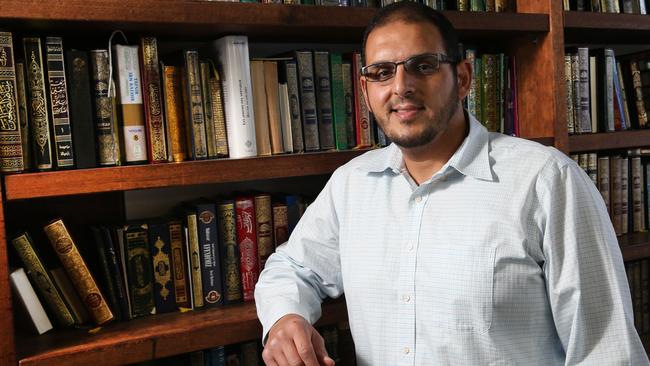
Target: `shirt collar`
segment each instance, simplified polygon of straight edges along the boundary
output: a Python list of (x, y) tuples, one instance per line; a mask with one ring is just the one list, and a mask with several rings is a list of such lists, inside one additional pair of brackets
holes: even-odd
[[(441, 170), (452, 167), (464, 175), (473, 177), (478, 179), (492, 181), (494, 178), (490, 164), (489, 151), (489, 132), (468, 112), (465, 116), (469, 116), (469, 133), (460, 146)], [(398, 146), (393, 143), (387, 147), (382, 149), (371, 155), (367, 161), (360, 168), (368, 172), (380, 173), (389, 170), (396, 174), (400, 173), (406, 168), (402, 157), (402, 153)]]

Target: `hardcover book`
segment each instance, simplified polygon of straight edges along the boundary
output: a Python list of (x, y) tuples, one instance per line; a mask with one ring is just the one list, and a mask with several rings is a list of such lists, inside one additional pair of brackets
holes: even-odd
[(337, 150), (344, 150), (348, 148), (347, 133), (347, 124), (345, 98), (345, 94), (343, 82), (342, 59), (341, 55), (337, 53), (330, 53), (330, 66), (332, 105), (332, 117), (335, 135), (335, 142)]
[(142, 70), (142, 83), (145, 118), (147, 141), (148, 155), (150, 163), (168, 162), (165, 120), (163, 105), (160, 68), (159, 65), (157, 40), (155, 37), (142, 37), (140, 40), (140, 48), (141, 52), (140, 59)]
[(289, 114), (291, 121), (292, 152), (300, 152), (304, 151), (304, 146), (301, 116), (301, 106), (297, 72), (297, 65), (295, 60), (280, 61), (279, 82), (282, 83), (286, 83), (289, 103)]
[(18, 99), (19, 96), (16, 81), (16, 71), (14, 63), (14, 56), (12, 40), (12, 35), (8, 32), (0, 32), (0, 104), (1, 108), (0, 119), (0, 172), (6, 173), (19, 172), (23, 171), (25, 167), (23, 155), (23, 146), (21, 138), (21, 126)]
[(176, 300), (174, 294), (170, 253), (171, 251), (170, 244), (169, 228), (167, 223), (156, 222), (148, 223), (148, 237), (151, 251), (154, 279), (154, 298), (157, 313), (171, 312), (176, 310)]
[(187, 156), (187, 148), (186, 127), (181, 90), (181, 84), (180, 68), (176, 66), (169, 66), (165, 65), (162, 67), (163, 71), (164, 97), (167, 128), (167, 138), (168, 154), (172, 162), (180, 162), (185, 160)]
[(20, 133), (23, 158), (23, 166), (24, 170), (29, 170), (32, 166), (32, 150), (30, 134), (30, 127), (28, 114), (27, 91), (25, 64), (22, 62), (18, 62), (15, 64), (16, 76), (16, 82), (18, 117), (20, 124)]
[(223, 94), (220, 73), (210, 60), (210, 70), (209, 85), (208, 89), (210, 94), (213, 121), (216, 138), (217, 157), (226, 157), (229, 155), (228, 148), (228, 142), (226, 130), (226, 125), (225, 114), (223, 104)]
[(254, 201), (257, 227), (256, 230), (258, 246), (259, 263), (260, 273), (264, 268), (264, 266), (269, 256), (273, 253), (275, 248), (273, 240), (273, 228), (272, 215), (271, 196), (268, 194), (258, 194), (254, 196)]
[(239, 302), (243, 300), (242, 285), (240, 267), (240, 254), (237, 239), (237, 228), (235, 208), (235, 203), (231, 200), (220, 202), (217, 207), (218, 213), (219, 235), (220, 251), (222, 260), (223, 278), (224, 302), (227, 304)]
[(201, 247), (199, 239), (198, 223), (196, 210), (192, 207), (188, 207), (185, 213), (184, 219), (185, 221), (187, 250), (189, 259), (189, 271), (191, 280), (192, 296), (192, 300), (193, 308), (200, 308), (204, 306), (201, 258)]
[(191, 308), (191, 304), (188, 274), (186, 263), (186, 248), (183, 242), (183, 227), (181, 222), (173, 220), (169, 222), (169, 230), (171, 254), (171, 262), (173, 274), (174, 292), (177, 306), (183, 308)]
[(35, 292), (28, 279), (23, 268), (19, 268), (10, 274), (10, 282), (17, 298), (24, 308), (34, 327), (34, 328), (38, 334), (42, 334), (54, 328)]
[(356, 144), (356, 134), (355, 130), (356, 126), (355, 114), (355, 100), (354, 87), (352, 68), (352, 64), (348, 61), (343, 61), (341, 65), (344, 95), (345, 111), (345, 120), (347, 136), (347, 148), (353, 148)]
[(330, 72), (329, 63), (329, 52), (325, 51), (313, 51), (314, 67), (314, 79), (317, 101), (317, 110), (320, 148), (324, 150), (328, 150), (336, 148), (333, 122), (332, 99), (332, 93)]
[(216, 133), (212, 110), (212, 96), (209, 90), (209, 82), (210, 74), (208, 62), (201, 61), (199, 66), (202, 100), (204, 117), (205, 121), (206, 142), (208, 158), (217, 158)]
[(218, 227), (215, 203), (207, 202), (199, 202), (195, 204), (197, 216), (197, 224), (201, 258), (201, 270), (203, 290), (203, 300), (206, 307), (216, 306), (223, 303), (221, 269), (221, 264), (218, 241)]
[(235, 199), (236, 218), (237, 228), (237, 241), (241, 258), (240, 267), (242, 282), (243, 297), (245, 301), (254, 301), (254, 289), (257, 282), (260, 271), (256, 230), (257, 225), (255, 215), (254, 200), (252, 196), (240, 196)]
[(282, 129), (282, 125), (280, 116), (279, 93), (278, 66), (277, 61), (264, 60), (263, 64), (264, 74), (264, 86), (266, 97), (266, 104), (268, 113), (268, 127), (269, 129), (272, 154), (280, 154), (284, 152)]
[(109, 70), (108, 51), (104, 49), (90, 51), (91, 73), (93, 83), (94, 111), (95, 130), (97, 142), (98, 156), (99, 165), (104, 166), (121, 165), (119, 140), (114, 108), (114, 96), (109, 94), (109, 83), (113, 83), (109, 78)]
[(306, 151), (315, 151), (320, 149), (318, 123), (316, 92), (316, 86), (314, 80), (313, 56), (311, 51), (296, 51), (295, 56), (297, 63), (298, 84), (299, 86), (301, 106), (301, 119), (303, 124), (304, 142)]
[(362, 67), (361, 53), (355, 52), (352, 57), (353, 61), (352, 63), (353, 69), (353, 81), (356, 124), (356, 147), (359, 148), (372, 146), (372, 132), (370, 126), (370, 113), (363, 96), (363, 92), (359, 80), (361, 67)]
[(253, 60), (250, 62), (251, 74), (251, 79), (253, 90), (253, 109), (255, 117), (255, 136), (258, 156), (267, 156), (272, 154), (269, 126), (269, 120), (267, 104), (267, 100), (265, 86), (264, 63), (260, 60)]
[(194, 160), (199, 160), (208, 158), (205, 119), (202, 94), (201, 92), (200, 65), (198, 51), (194, 50), (183, 50), (182, 86), (185, 115), (187, 144), (190, 157)]
[(151, 253), (148, 242), (148, 228), (146, 224), (139, 225), (130, 225), (124, 226), (123, 237), (123, 249), (126, 260), (123, 264), (126, 268), (128, 283), (129, 298), (131, 303), (131, 314), (132, 318), (155, 314), (155, 307), (153, 289), (153, 279)]

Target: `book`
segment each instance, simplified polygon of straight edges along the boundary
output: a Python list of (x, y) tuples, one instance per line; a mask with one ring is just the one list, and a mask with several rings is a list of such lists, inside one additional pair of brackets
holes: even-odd
[(355, 107), (354, 86), (352, 70), (352, 64), (347, 61), (343, 61), (341, 65), (344, 95), (345, 113), (345, 119), (347, 138), (347, 147), (352, 149), (356, 144), (356, 134), (355, 130), (356, 126), (355, 114)]
[(27, 84), (29, 115), (33, 148), (34, 168), (38, 170), (49, 170), (54, 167), (52, 153), (49, 111), (47, 107), (47, 96), (45, 88), (45, 81), (41, 42), (40, 38), (34, 38), (28, 37), (23, 39), (23, 47), (25, 55), (25, 60), (27, 68)]
[(75, 164), (74, 158), (73, 139), (70, 122), (69, 109), (69, 102), (65, 66), (64, 62), (62, 38), (58, 37), (47, 37), (45, 44), (46, 61), (50, 102), (49, 104), (52, 117), (52, 127), (54, 139), (54, 153), (57, 169), (73, 168)]
[(252, 196), (240, 196), (235, 199), (235, 205), (237, 232), (237, 244), (239, 248), (241, 260), (240, 266), (243, 296), (244, 301), (254, 301), (254, 289), (260, 272), (259, 267), (259, 261), (256, 228), (257, 228), (254, 204), (254, 200)]
[(355, 113), (355, 123), (356, 139), (355, 144), (357, 148), (368, 147), (372, 145), (372, 133), (370, 127), (370, 113), (363, 96), (363, 91), (359, 80), (360, 76), (360, 71), (362, 66), (362, 62), (360, 53), (356, 52), (352, 56), (352, 62), (354, 99)]
[(320, 149), (318, 122), (316, 94), (316, 88), (314, 79), (313, 56), (311, 51), (295, 51), (295, 56), (297, 63), (298, 84), (300, 97), (301, 116), (304, 138), (305, 151), (315, 151)]
[(210, 69), (209, 63), (205, 61), (201, 61), (199, 65), (199, 77), (201, 89), (203, 110), (205, 123), (207, 154), (208, 158), (217, 158), (216, 132), (213, 117), (212, 100), (212, 96), (209, 89)]
[(348, 149), (346, 108), (345, 93), (343, 80), (342, 57), (340, 53), (330, 53), (330, 58), (329, 62), (331, 82), (332, 122), (333, 121), (334, 128), (336, 150), (343, 150)]
[(264, 268), (264, 266), (269, 256), (273, 253), (275, 248), (273, 238), (273, 220), (271, 195), (267, 194), (256, 194), (254, 197), (254, 201), (256, 220), (256, 231), (258, 247), (259, 263), (259, 267), (260, 273)]
[(188, 154), (192, 160), (199, 160), (208, 158), (207, 141), (205, 123), (205, 117), (203, 107), (203, 99), (201, 91), (200, 70), (200, 63), (197, 49), (183, 50), (183, 64), (181, 78), (182, 86), (183, 104), (185, 113), (186, 131), (186, 135)]
[(84, 305), (65, 272), (64, 268), (58, 267), (50, 270), (49, 272), (53, 282), (59, 291), (73, 318), (76, 325), (81, 325), (90, 321), (90, 316)]
[(252, 89), (253, 87), (253, 105), (255, 129), (255, 137), (257, 148), (257, 152), (258, 156), (268, 156), (272, 154), (270, 135), (268, 110), (265, 83), (264, 62), (260, 60), (253, 60), (250, 62)]
[(223, 104), (223, 91), (220, 74), (218, 70), (214, 65), (210, 59), (209, 62), (209, 66), (210, 74), (208, 82), (209, 83), (208, 90), (210, 94), (213, 121), (216, 138), (216, 149), (217, 157), (226, 157), (229, 155), (228, 148), (228, 142), (227, 138), (225, 114)]
[(130, 224), (123, 227), (123, 244), (120, 248), (125, 259), (123, 263), (128, 281), (127, 287), (131, 306), (131, 317), (135, 318), (152, 314), (155, 314), (154, 290), (151, 253), (148, 241), (148, 228), (147, 224)]
[(23, 146), (21, 138), (21, 127), (18, 98), (19, 96), (16, 81), (16, 73), (12, 40), (12, 34), (8, 32), (0, 32), (0, 101), (1, 110), (0, 117), (0, 172), (7, 173), (20, 172), (24, 170), (25, 166), (23, 158)]
[(203, 291), (201, 258), (201, 246), (199, 236), (198, 222), (196, 209), (193, 207), (187, 207), (184, 216), (184, 220), (186, 233), (186, 247), (187, 255), (189, 258), (189, 263), (188, 267), (191, 280), (192, 306), (194, 308), (201, 308), (204, 306)]
[(278, 92), (280, 112), (281, 130), (282, 135), (283, 151), (287, 153), (292, 153), (294, 149), (293, 146), (292, 130), (291, 119), (291, 109), (289, 99), (289, 95), (287, 83), (283, 84), (282, 83), (278, 85)]
[(181, 90), (181, 84), (180, 68), (175, 66), (162, 65), (163, 75), (165, 113), (167, 126), (167, 135), (168, 157), (172, 162), (183, 162), (187, 157), (187, 148), (186, 127)]
[(240, 266), (240, 254), (237, 239), (237, 228), (235, 208), (235, 202), (231, 200), (226, 200), (218, 203), (217, 207), (219, 239), (223, 273), (223, 285), (224, 303), (229, 304), (243, 301), (242, 284)]
[(288, 219), (287, 212), (287, 205), (284, 203), (277, 202), (272, 204), (273, 225), (273, 229), (274, 247), (276, 248), (287, 241), (289, 237)]
[(168, 162), (165, 120), (163, 104), (161, 80), (162, 80), (159, 64), (157, 39), (154, 37), (140, 37), (140, 58), (142, 73), (142, 91), (144, 105), (145, 125), (145, 129), (147, 140), (147, 154), (150, 163)]
[(264, 80), (264, 86), (266, 97), (266, 101), (268, 120), (268, 125), (270, 136), (271, 148), (272, 154), (280, 154), (285, 152), (283, 140), (282, 128), (282, 124), (280, 116), (280, 105), (278, 71), (278, 65), (277, 61), (267, 60), (263, 60)]
[(150, 245), (152, 264), (154, 279), (154, 297), (156, 312), (161, 313), (171, 312), (176, 310), (176, 301), (173, 288), (171, 258), (170, 259), (171, 247), (169, 231), (169, 225), (165, 222), (150, 222), (148, 225), (148, 240)]
[(249, 58), (248, 40), (246, 36), (226, 36), (213, 41), (212, 48), (217, 52), (220, 67), (223, 86), (223, 95), (229, 155), (232, 158), (239, 158), (257, 156), (257, 146), (255, 138), (255, 117), (253, 109), (253, 97)]
[(92, 226), (89, 228), (92, 232), (94, 241), (94, 247), (97, 253), (97, 266), (99, 267), (95, 274), (99, 276), (98, 280), (100, 288), (105, 295), (108, 303), (113, 313), (116, 320), (120, 320), (122, 315), (120, 305), (118, 301), (118, 296), (115, 283), (119, 278), (115, 277), (111, 270), (111, 266), (107, 246), (105, 242), (105, 238), (100, 227)]
[(102, 240), (108, 265), (109, 272), (115, 289), (115, 294), (119, 307), (113, 309), (115, 313), (119, 313), (119, 315), (114, 314), (116, 318), (123, 319), (130, 319), (130, 307), (127, 289), (123, 272), (121, 253), (119, 251), (119, 241), (116, 237), (116, 231), (111, 228), (104, 226), (99, 227), (103, 240)]
[(292, 151), (297, 153), (304, 151), (304, 144), (302, 127), (301, 114), (300, 92), (298, 82), (297, 65), (295, 60), (287, 60), (283, 61), (280, 61), (279, 80), (280, 83), (286, 83), (289, 105), (289, 114), (291, 122)]
[(109, 84), (112, 84), (112, 80), (109, 80), (109, 68), (108, 51), (104, 49), (90, 51), (91, 73), (93, 84), (92, 84), (94, 107), (94, 112), (95, 130), (97, 142), (98, 155), (98, 161), (100, 166), (108, 166), (121, 165), (120, 148), (114, 101), (114, 96), (109, 94)]
[(101, 325), (114, 319), (114, 317), (104, 297), (101, 293), (83, 258), (81, 256), (76, 246), (62, 220), (58, 219), (43, 227), (48, 238), (76, 289), (95, 323)]
[(329, 60), (329, 52), (325, 51), (313, 51), (314, 69), (314, 81), (316, 92), (319, 138), (320, 148), (324, 150), (334, 149), (336, 146), (333, 119), (332, 94)]
[(203, 200), (194, 204), (196, 211), (198, 235), (200, 250), (202, 284), (204, 305), (207, 307), (215, 306), (223, 304), (221, 269), (221, 264), (218, 241), (218, 227), (216, 211), (216, 207), (214, 203)]
[(42, 334), (54, 328), (27, 277), (23, 268), (19, 268), (10, 273), (10, 282), (18, 300), (25, 309), (34, 327), (38, 334)]
[(184, 308), (191, 308), (190, 287), (186, 262), (186, 247), (183, 242), (183, 228), (182, 221), (172, 220), (168, 222), (169, 229), (171, 256), (171, 263), (173, 275), (173, 289), (177, 307)]
[(30, 126), (28, 114), (27, 94), (27, 90), (25, 65), (24, 62), (15, 62), (16, 82), (17, 103), (18, 113), (18, 118), (20, 125), (20, 132), (23, 160), (23, 166), (24, 170), (30, 170), (32, 167), (32, 150), (30, 134)]

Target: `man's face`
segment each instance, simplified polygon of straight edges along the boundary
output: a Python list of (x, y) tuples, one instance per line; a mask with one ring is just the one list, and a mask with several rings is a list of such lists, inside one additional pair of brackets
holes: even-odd
[[(382, 82), (367, 81), (362, 75), (361, 81), (369, 105), (374, 115), (387, 137), (401, 147), (410, 148), (423, 146), (433, 141), (435, 137), (446, 129), (450, 120), (459, 107), (459, 98), (457, 81), (452, 71), (453, 64), (441, 63), (438, 71), (430, 75), (415, 75), (406, 71), (403, 64), (397, 67), (394, 77)], [(370, 34), (366, 43), (366, 65), (387, 61), (400, 62), (417, 55), (432, 53), (445, 54), (442, 38), (437, 28), (429, 23), (407, 23), (398, 20), (374, 29)]]

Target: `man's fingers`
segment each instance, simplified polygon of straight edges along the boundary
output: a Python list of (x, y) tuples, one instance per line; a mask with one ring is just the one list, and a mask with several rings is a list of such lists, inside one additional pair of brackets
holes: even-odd
[(334, 360), (329, 357), (326, 349), (324, 340), (322, 336), (318, 332), (314, 331), (312, 334), (312, 338), (311, 340), (318, 360), (320, 365), (332, 366), (335, 364)]
[[(319, 364), (312, 342), (311, 338), (308, 333), (306, 329), (302, 329), (294, 333), (294, 348), (300, 358), (305, 366), (319, 366)], [(291, 363), (292, 360), (288, 357), (287, 357), (291, 365), (295, 365)]]

